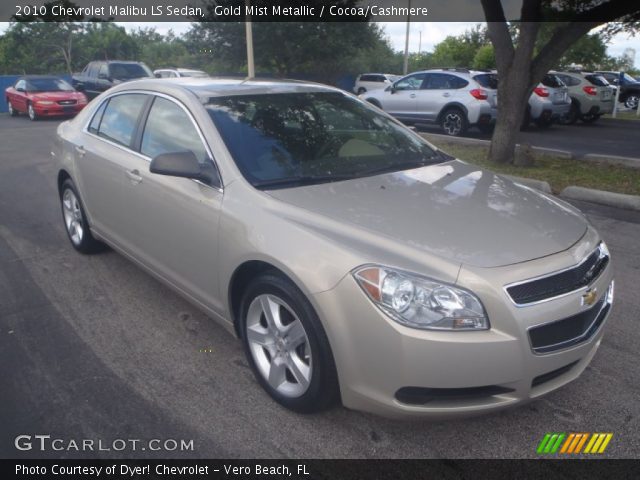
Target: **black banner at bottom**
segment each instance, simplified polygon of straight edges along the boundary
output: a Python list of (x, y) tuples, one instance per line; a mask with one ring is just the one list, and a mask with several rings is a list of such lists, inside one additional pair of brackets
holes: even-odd
[(0, 479), (103, 479), (107, 480), (136, 479), (190, 480), (195, 479), (234, 479), (239, 480), (259, 478), (301, 480), (336, 479), (396, 480), (403, 479), (516, 479), (531, 478), (548, 480), (553, 479), (640, 479), (640, 460), (582, 459), (560, 460), (236, 460), (66, 460), (0, 460)]

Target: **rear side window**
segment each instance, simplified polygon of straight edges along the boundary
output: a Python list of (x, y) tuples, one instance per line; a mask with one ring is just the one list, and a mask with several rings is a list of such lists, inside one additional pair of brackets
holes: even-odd
[(360, 81), (372, 82), (376, 82), (375, 75), (363, 75), (360, 77)]
[(142, 139), (141, 153), (153, 158), (159, 154), (192, 151), (201, 163), (206, 163), (208, 155), (204, 145), (189, 115), (177, 104), (164, 98), (156, 97), (148, 115)]
[(104, 138), (130, 148), (133, 138), (139, 117), (147, 98), (145, 94), (122, 94), (111, 98), (105, 108), (98, 130), (98, 135)]
[(596, 86), (609, 86), (609, 82), (602, 76), (598, 75), (586, 75), (585, 78), (588, 81), (592, 84)]
[(467, 81), (461, 78), (454, 75), (434, 73), (429, 75), (429, 76), (422, 88), (431, 89), (458, 89), (463, 88), (468, 85)]
[(554, 75), (546, 74), (543, 79), (541, 83), (545, 86), (551, 88), (558, 88), (563, 87), (566, 85), (564, 83), (558, 76)]
[(98, 109), (94, 115), (88, 128), (88, 131), (92, 133), (97, 134), (99, 129), (103, 114), (107, 104), (109, 103), (108, 99), (107, 101), (103, 102)]
[(570, 86), (576, 86), (580, 84), (581, 82), (579, 79), (569, 75), (557, 75), (562, 81), (565, 85)]
[(473, 78), (481, 87), (496, 90), (498, 87), (498, 76), (494, 74), (480, 74), (473, 77)]

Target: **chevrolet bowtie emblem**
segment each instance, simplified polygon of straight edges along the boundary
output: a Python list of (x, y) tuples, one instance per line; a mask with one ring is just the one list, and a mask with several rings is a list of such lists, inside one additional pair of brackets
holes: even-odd
[(593, 288), (594, 289), (590, 289), (582, 295), (582, 305), (590, 306), (594, 304), (596, 300), (597, 296), (597, 289)]

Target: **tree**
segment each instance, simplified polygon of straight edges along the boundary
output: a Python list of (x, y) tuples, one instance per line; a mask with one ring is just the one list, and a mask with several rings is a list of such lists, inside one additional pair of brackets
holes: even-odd
[[(523, 0), (517, 35), (513, 38), (500, 0), (481, 0), (482, 5), (487, 22), (488, 34), (495, 51), (497, 68), (500, 79), (498, 87), (499, 113), (489, 152), (489, 159), (498, 163), (509, 163), (513, 157), (519, 126), (524, 115), (529, 95), (546, 73), (574, 43), (597, 26), (620, 19), (630, 20), (640, 18), (640, 4), (626, 0), (610, 0), (602, 2), (594, 2), (590, 0)], [(536, 45), (543, 21), (549, 20), (552, 15), (554, 20), (564, 20), (556, 23), (548, 41), (542, 45)]]
[(488, 45), (484, 45), (478, 49), (473, 59), (472, 68), (477, 69), (483, 70), (488, 69), (494, 69), (496, 65), (494, 47), (490, 44), (486, 44)]

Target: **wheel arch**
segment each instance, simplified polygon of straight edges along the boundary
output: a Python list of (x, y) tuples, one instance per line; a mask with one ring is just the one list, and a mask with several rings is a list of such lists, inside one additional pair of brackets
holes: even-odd
[(70, 174), (64, 169), (60, 169), (57, 176), (57, 182), (58, 192), (60, 196), (62, 192), (62, 186), (63, 184), (67, 179), (72, 180), (72, 178)]
[(466, 106), (459, 102), (449, 102), (441, 109), (435, 122), (439, 124), (442, 120), (443, 115), (449, 110), (454, 109), (461, 110), (467, 118), (467, 124), (468, 122), (468, 110)]

